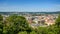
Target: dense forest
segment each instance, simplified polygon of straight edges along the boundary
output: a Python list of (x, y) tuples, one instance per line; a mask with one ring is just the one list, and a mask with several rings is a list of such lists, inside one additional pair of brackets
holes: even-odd
[(3, 17), (4, 16), (0, 15), (0, 34), (60, 34), (60, 14), (58, 17), (55, 22), (55, 24), (47, 27), (39, 27), (35, 29), (31, 27), (30, 27), (28, 22), (25, 18), (25, 17), (22, 16), (12, 15), (8, 17), (4, 20), (3, 21)]

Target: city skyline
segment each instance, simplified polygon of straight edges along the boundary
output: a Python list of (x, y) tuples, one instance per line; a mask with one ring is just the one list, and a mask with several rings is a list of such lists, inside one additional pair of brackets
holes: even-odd
[(17, 12), (38, 12), (36, 11), (41, 12), (49, 12), (56, 11), (60, 11), (60, 0), (0, 0), (0, 12), (3, 12), (1, 11), (6, 12), (11, 12), (9, 11), (14, 12), (14, 11)]

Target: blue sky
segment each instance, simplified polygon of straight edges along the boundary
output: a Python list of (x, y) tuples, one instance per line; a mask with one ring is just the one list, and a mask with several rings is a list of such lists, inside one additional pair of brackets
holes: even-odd
[(48, 12), (56, 11), (60, 11), (60, 0), (0, 0), (0, 13), (1, 11), (6, 12), (12, 11), (19, 12), (43, 12), (41, 11), (45, 12), (43, 11), (47, 12), (50, 11)]

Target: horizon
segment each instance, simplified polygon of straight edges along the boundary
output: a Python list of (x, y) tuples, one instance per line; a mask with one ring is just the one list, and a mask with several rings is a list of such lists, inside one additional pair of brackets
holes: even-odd
[[(43, 12), (60, 12), (60, 11), (42, 11)], [(6, 12), (19, 12), (17, 11), (5, 11)], [(19, 11), (21, 12), (30, 12), (28, 11)], [(5, 12), (3, 11), (1, 11), (0, 12)], [(40, 11), (38, 11), (38, 12), (42, 12)], [(34, 12), (34, 11), (33, 10), (33, 12)], [(37, 12), (37, 11), (36, 11), (36, 12)]]
[(60, 11), (60, 0), (0, 0), (0, 12), (55, 12)]

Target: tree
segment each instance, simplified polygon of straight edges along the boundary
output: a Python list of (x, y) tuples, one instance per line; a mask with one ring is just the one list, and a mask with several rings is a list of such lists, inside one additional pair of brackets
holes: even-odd
[(57, 27), (56, 31), (57, 29), (57, 34), (59, 34), (60, 30), (60, 13), (58, 17), (58, 19), (57, 17), (55, 24), (56, 22), (55, 27), (56, 29)]
[(58, 17), (56, 20), (56, 24), (54, 24), (58, 26), (56, 27), (60, 27), (60, 13)]
[(31, 32), (29, 33), (31, 34), (37, 34), (37, 32), (33, 31)]
[(48, 28), (46, 27), (38, 27), (37, 32), (39, 34), (48, 34)]
[(7, 19), (6, 17), (6, 21), (4, 22), (6, 22), (4, 26), (3, 31), (6, 31), (6, 34), (16, 34), (20, 31), (24, 31), (28, 30), (29, 26), (27, 21), (26, 21), (25, 17), (16, 15), (13, 15), (9, 16)]
[(3, 17), (0, 13), (0, 21), (3, 21)]
[(2, 34), (3, 24), (3, 17), (4, 16), (0, 15), (0, 34)]
[(21, 32), (18, 32), (18, 34), (27, 34), (27, 32), (25, 31)]

